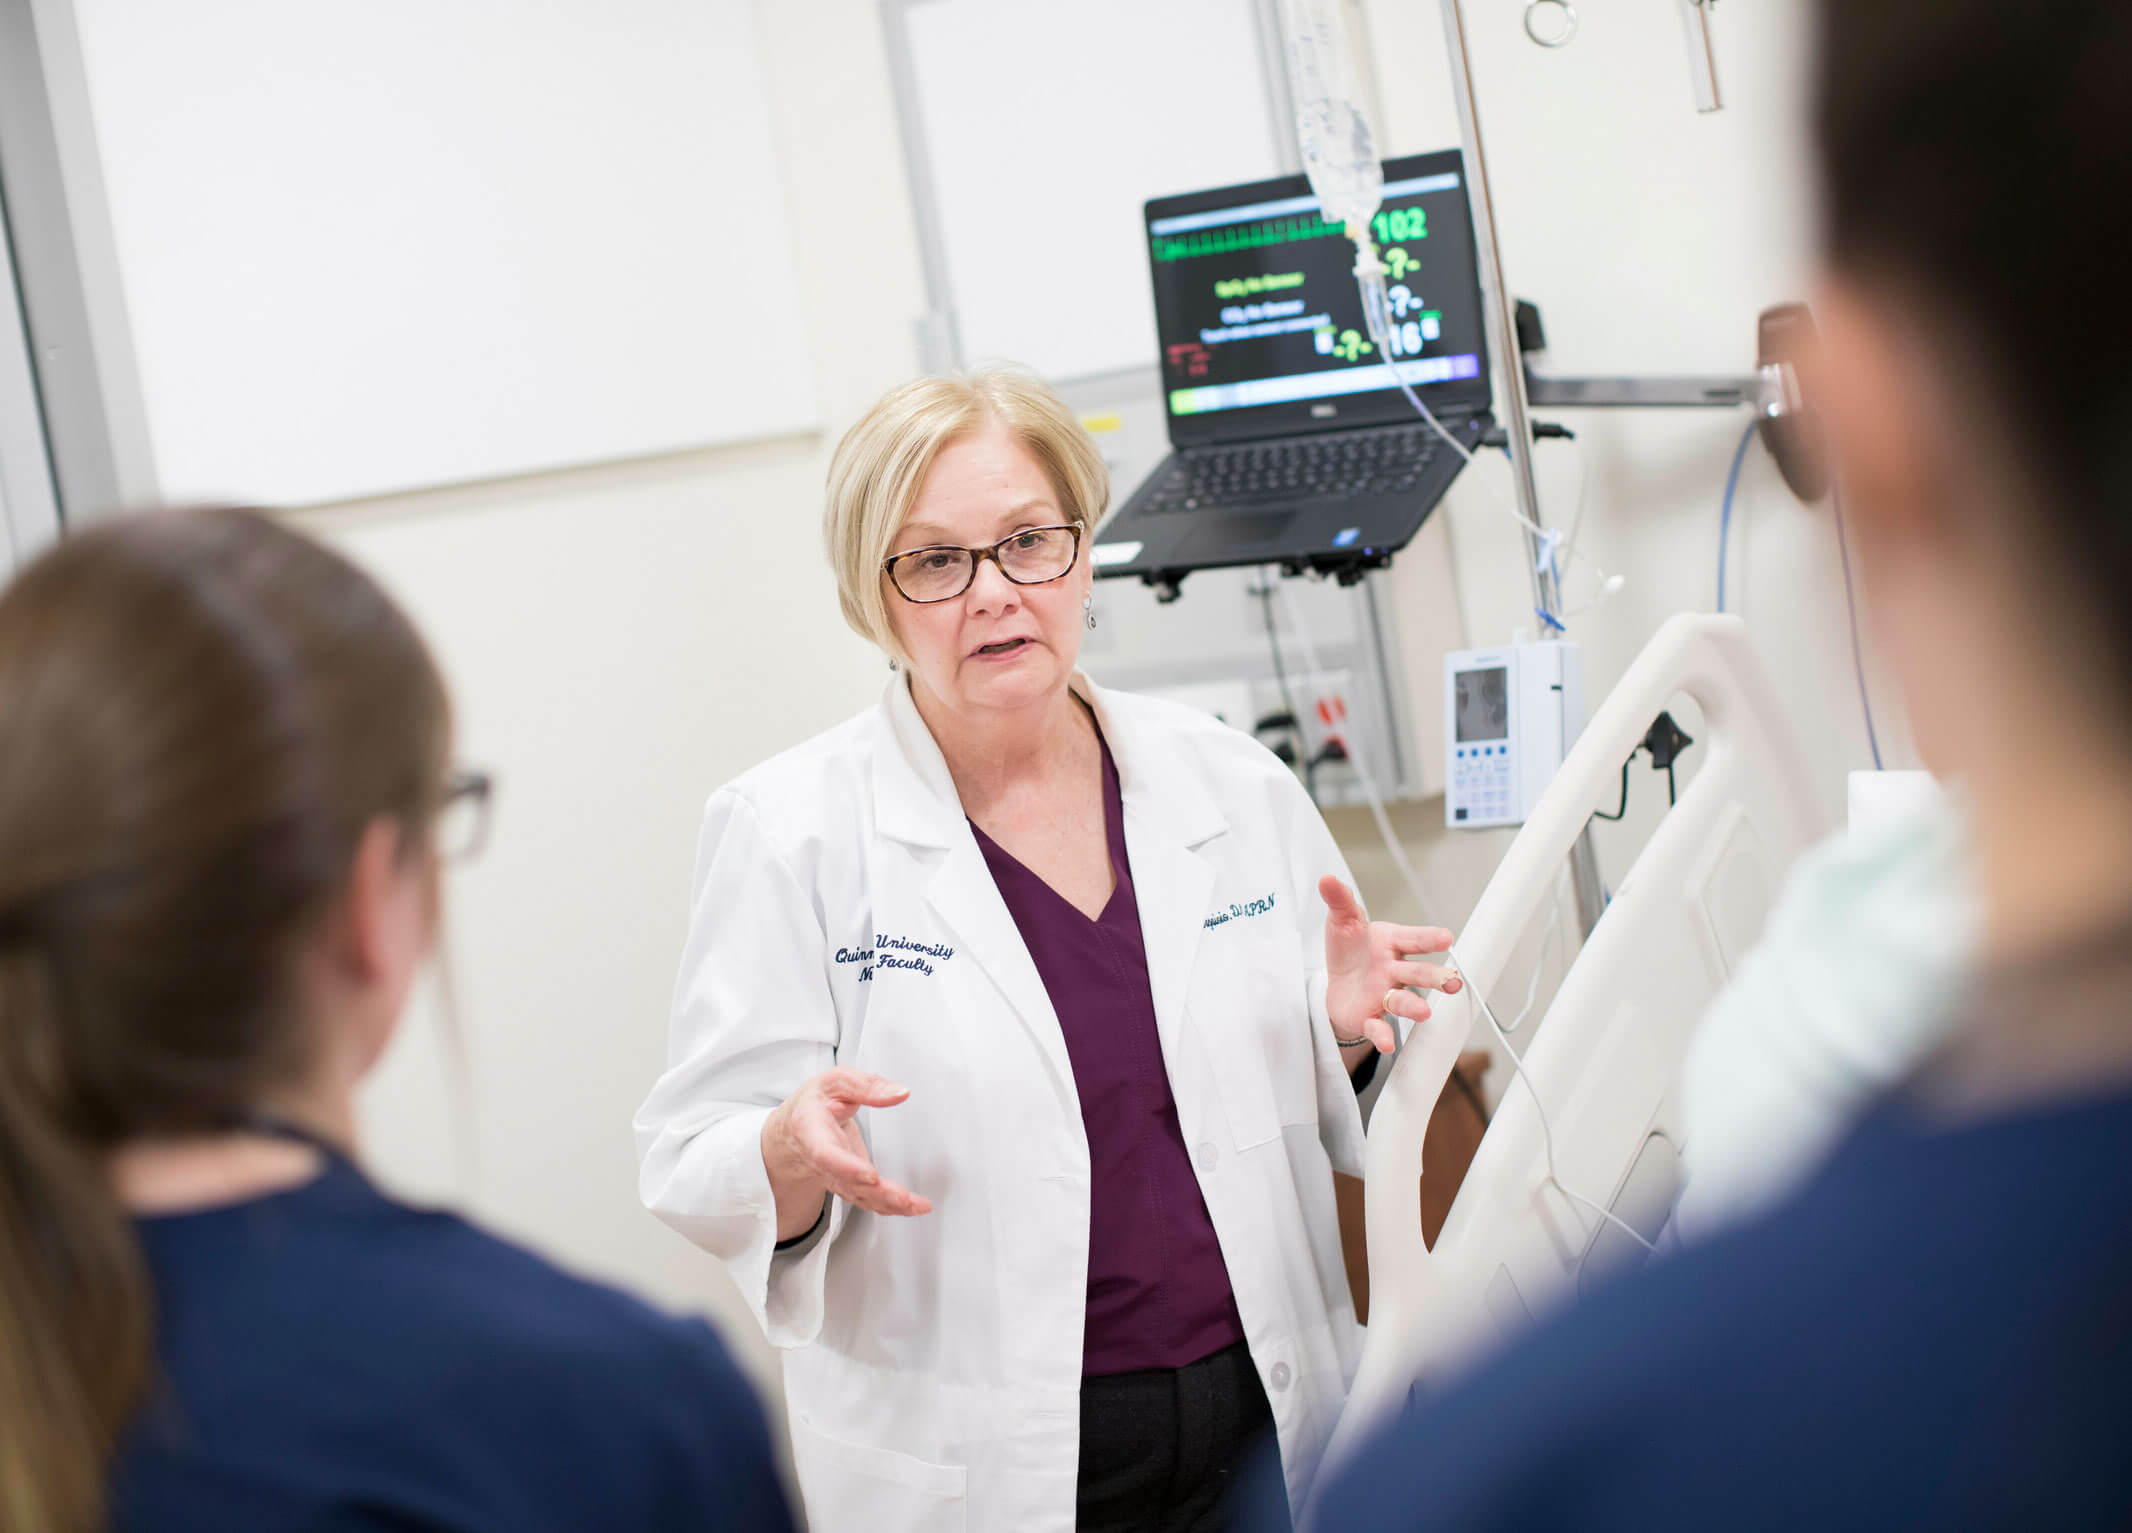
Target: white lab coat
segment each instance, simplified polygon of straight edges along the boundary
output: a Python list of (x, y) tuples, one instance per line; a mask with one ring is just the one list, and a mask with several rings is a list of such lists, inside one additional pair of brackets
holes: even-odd
[[(945, 763), (899, 674), (880, 705), (747, 773), (711, 796), (701, 836), (688, 941), (677, 985), (668, 1066), (636, 1119), (643, 1201), (662, 1219), (725, 1262), (784, 1363), (795, 1463), (814, 1533), (979, 1529), (1064, 1533), (1074, 1527), (1091, 1166), (1071, 1066), (1052, 1004), (964, 816)], [(1360, 1342), (1342, 1262), (1331, 1172), (1361, 1173), (1362, 1126), (1350, 1082), (1327, 1030), (1320, 875), (1348, 873), (1315, 807), (1287, 769), (1254, 740), (1180, 704), (1102, 690), (1076, 675), (1115, 757), (1162, 1050), (1182, 1126), (1278, 1432), (1291, 1502), (1300, 1507), (1351, 1382)], [(858, 1119), (881, 1173), (931, 1199), (931, 1214), (883, 1218), (835, 1201), (821, 1235), (800, 1250), (774, 1254), (776, 1212), (758, 1141), (766, 1114), (806, 1079), (841, 1062), (909, 1086), (909, 1100)]]

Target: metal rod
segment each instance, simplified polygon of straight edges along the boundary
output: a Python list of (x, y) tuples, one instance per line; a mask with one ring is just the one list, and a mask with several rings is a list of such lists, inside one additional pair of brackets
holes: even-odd
[(157, 479), (140, 372), (122, 290), (115, 238), (90, 116), (87, 79), (73, 8), (43, 0), (0, 0), (0, 182), (4, 182), (16, 292), (35, 379), (46, 457), (62, 523), (77, 530), (94, 518), (157, 500)]
[(1596, 851), (1588, 826), (1571, 847), (1569, 862), (1581, 933), (1588, 938), (1604, 911), (1607, 901), (1597, 862)]
[[(1454, 91), (1460, 118), (1468, 187), (1485, 296), (1484, 311), (1489, 343), (1503, 382), (1501, 400), (1518, 507), (1530, 525), (1523, 529), (1536, 607), (1548, 614), (1560, 613), (1559, 591), (1550, 561), (1543, 559), (1540, 538), (1531, 528), (1543, 526), (1532, 459), (1532, 436), (1521, 351), (1518, 347), (1514, 297), (1505, 281), (1461, 0), (1441, 0)], [(1588, 829), (1572, 849), (1570, 863), (1581, 931), (1588, 936), (1603, 911), (1606, 902)]]
[[(1515, 301), (1504, 278), (1498, 233), (1475, 96), (1461, 0), (1441, 0), (1455, 94), (1461, 123), (1466, 174), (1485, 299), (1484, 310), (1487, 338), (1502, 377), (1501, 399), (1518, 508), (1532, 525), (1542, 525), (1532, 458), (1530, 417), (1515, 319)], [(1550, 614), (1559, 610), (1553, 575), (1541, 559), (1539, 538), (1529, 527), (1524, 529), (1536, 605)]]
[(8, 235), (4, 195), (0, 195), (0, 581), (58, 537), (60, 529), (59, 505), (42, 424), (43, 413), (29, 341), (22, 321)]

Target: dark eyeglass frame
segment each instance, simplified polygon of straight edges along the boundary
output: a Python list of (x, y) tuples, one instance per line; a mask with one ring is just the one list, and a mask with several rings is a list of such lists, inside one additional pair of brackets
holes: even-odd
[[(987, 547), (944, 544), (929, 545), (896, 553), (884, 560), (882, 568), (898, 595), (908, 602), (922, 605), (957, 599), (973, 584), (982, 562), (990, 559), (1010, 583), (1025, 586), (1053, 583), (1071, 573), (1077, 565), (1083, 527), (1078, 523), (1045, 525), (1020, 528)], [(1009, 571), (999, 556), (999, 551), (1014, 540), (1033, 532), (1068, 531), (1072, 539), (1072, 550), (1066, 567), (1057, 574), (1034, 580), (1019, 579)], [(897, 577), (896, 566), (901, 561), (930, 553), (952, 551), (970, 555), (967, 578), (955, 591), (938, 597), (916, 598), (905, 591)]]
[(445, 860), (456, 863), (471, 861), (485, 849), (489, 833), (496, 779), (490, 772), (477, 769), (456, 769), (447, 777), (433, 823), (441, 827), (448, 812), (463, 801), (472, 805), (473, 827), (465, 845), (439, 849)]

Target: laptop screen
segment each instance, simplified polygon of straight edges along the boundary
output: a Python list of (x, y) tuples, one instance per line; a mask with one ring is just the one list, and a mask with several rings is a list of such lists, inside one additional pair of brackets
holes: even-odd
[[(1341, 227), (1325, 220), (1302, 175), (1151, 201), (1146, 210), (1163, 383), (1172, 440), (1183, 445), (1416, 419), (1367, 334), (1353, 272), (1354, 250)], [(1490, 400), (1480, 294), (1461, 155), (1456, 150), (1386, 161), (1383, 201), (1372, 227), (1386, 272), (1393, 324), (1393, 362), (1425, 401), (1439, 410), (1483, 408)]]

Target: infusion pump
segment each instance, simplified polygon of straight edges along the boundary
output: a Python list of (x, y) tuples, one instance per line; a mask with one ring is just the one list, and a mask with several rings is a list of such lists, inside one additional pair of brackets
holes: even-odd
[(1585, 722), (1581, 653), (1575, 644), (1553, 641), (1445, 654), (1445, 817), (1449, 828), (1483, 828), (1522, 824), (1559, 767)]

